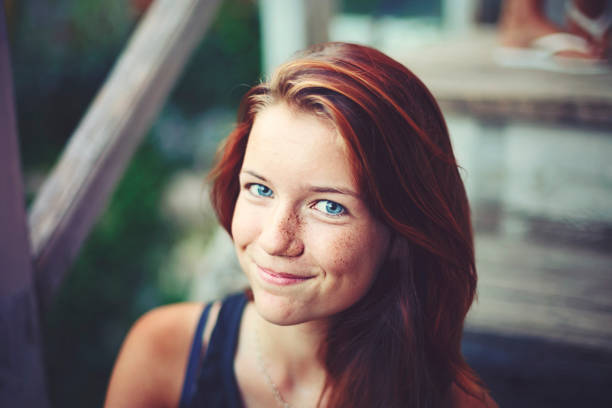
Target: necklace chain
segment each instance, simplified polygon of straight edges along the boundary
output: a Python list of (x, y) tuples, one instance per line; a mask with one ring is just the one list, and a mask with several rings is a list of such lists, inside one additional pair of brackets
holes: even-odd
[(281, 407), (286, 408), (291, 408), (290, 404), (285, 401), (282, 396), (278, 388), (268, 373), (265, 366), (263, 359), (260, 341), (259, 333), (257, 327), (255, 327), (256, 352), (257, 356), (259, 370), (263, 375), (266, 381), (270, 386), (273, 394), (276, 401)]

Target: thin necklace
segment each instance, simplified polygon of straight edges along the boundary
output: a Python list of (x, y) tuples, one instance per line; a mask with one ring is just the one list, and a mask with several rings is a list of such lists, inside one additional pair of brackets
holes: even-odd
[(263, 360), (260, 341), (258, 330), (257, 326), (255, 324), (256, 353), (257, 357), (259, 370), (263, 375), (266, 381), (270, 386), (273, 394), (276, 401), (281, 407), (286, 408), (291, 408), (290, 404), (285, 401), (282, 396), (278, 388), (271, 378), (267, 371)]

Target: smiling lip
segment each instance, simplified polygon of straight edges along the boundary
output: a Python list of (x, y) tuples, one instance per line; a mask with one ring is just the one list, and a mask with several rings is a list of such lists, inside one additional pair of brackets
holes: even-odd
[(257, 265), (257, 267), (260, 277), (266, 282), (281, 286), (290, 285), (301, 283), (312, 278), (314, 276), (306, 276), (306, 277), (284, 273), (280, 273), (266, 268), (261, 267)]

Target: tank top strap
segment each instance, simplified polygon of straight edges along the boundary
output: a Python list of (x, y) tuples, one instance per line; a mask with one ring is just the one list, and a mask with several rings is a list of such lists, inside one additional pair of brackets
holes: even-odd
[(223, 384), (223, 391), (227, 398), (227, 407), (239, 408), (242, 404), (234, 370), (234, 358), (239, 336), (239, 332), (241, 320), (244, 308), (247, 302), (246, 296), (242, 293), (238, 293), (225, 299), (220, 310), (218, 319), (210, 339), (209, 350), (213, 355), (218, 353), (220, 364), (220, 372), (216, 373), (221, 375)]
[(179, 406), (181, 408), (187, 407), (196, 391), (197, 376), (202, 358), (202, 353), (203, 333), (205, 326), (212, 304), (213, 303), (208, 303), (204, 308), (197, 325), (192, 344), (188, 360), (187, 369), (180, 399)]
[(248, 301), (244, 293), (239, 293), (227, 297), (223, 302), (203, 359), (195, 388), (189, 399), (179, 407), (240, 408), (242, 404), (239, 390), (234, 371), (234, 358), (239, 336), (240, 324), (244, 308)]

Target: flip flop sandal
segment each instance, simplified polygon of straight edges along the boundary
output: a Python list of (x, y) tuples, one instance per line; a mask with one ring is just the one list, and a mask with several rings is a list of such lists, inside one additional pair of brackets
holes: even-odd
[(534, 40), (526, 47), (496, 47), (493, 52), (493, 60), (501, 66), (514, 68), (535, 69), (575, 74), (598, 74), (610, 72), (610, 68), (604, 61), (575, 57), (564, 57), (556, 54), (565, 51), (574, 51), (586, 54), (590, 51), (589, 43), (583, 37), (563, 32), (544, 35)]
[(608, 11), (605, 12), (600, 16), (596, 18), (591, 18), (585, 15), (582, 11), (578, 9), (572, 1), (568, 1), (566, 4), (566, 17), (587, 33), (597, 42), (604, 42), (606, 32), (612, 27), (612, 14)]

